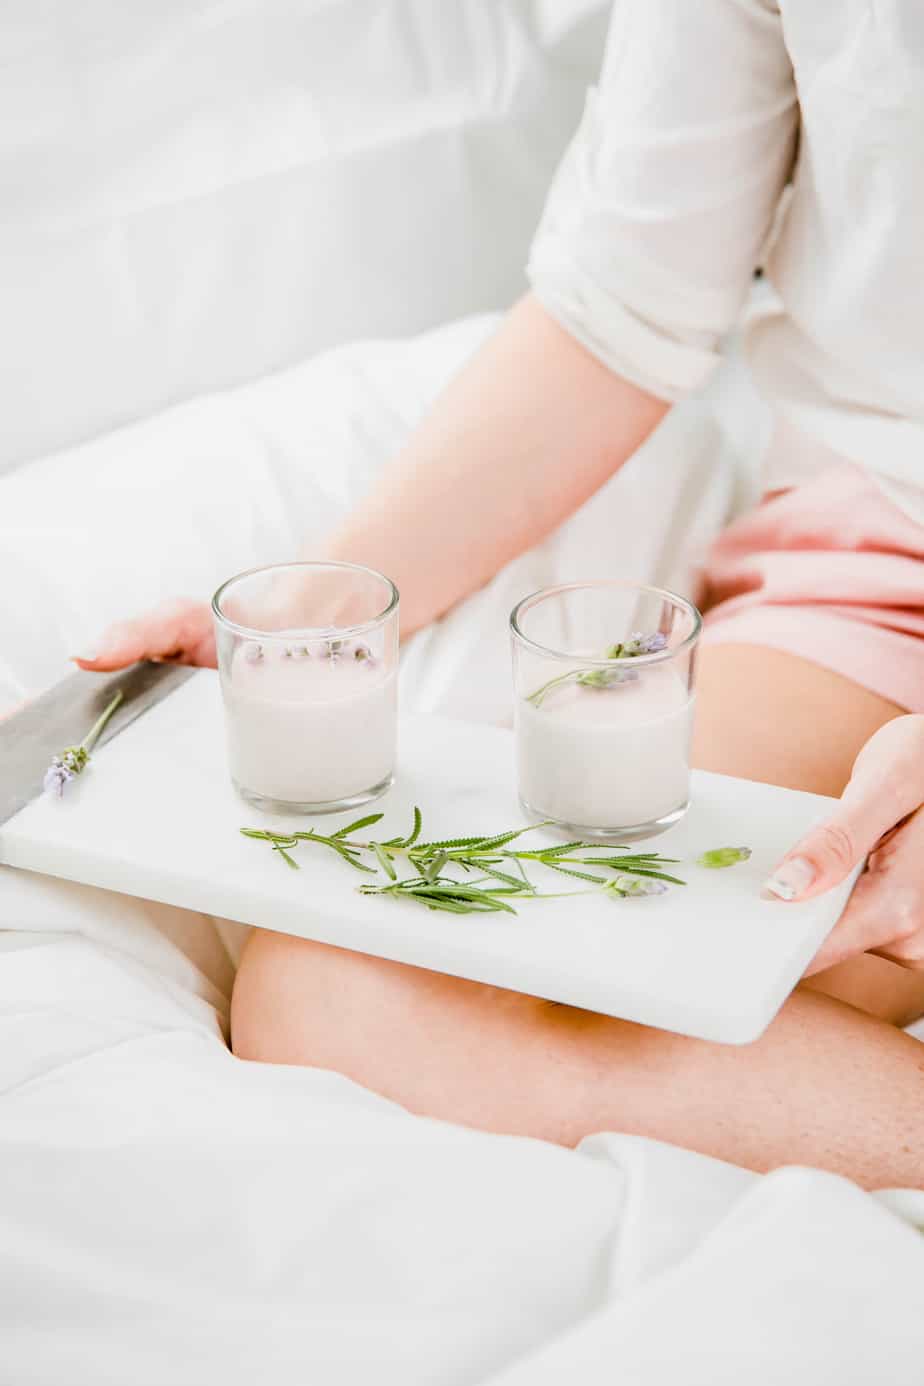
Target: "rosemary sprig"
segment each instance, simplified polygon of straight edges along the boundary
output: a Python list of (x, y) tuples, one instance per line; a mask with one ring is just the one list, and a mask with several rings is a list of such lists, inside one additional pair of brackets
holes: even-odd
[[(422, 815), (415, 807), (413, 827), (408, 834), (383, 840), (354, 836), (382, 820), (382, 813), (369, 814), (327, 835), (312, 829), (282, 834), (263, 829), (241, 828), (242, 835), (268, 842), (290, 868), (299, 869), (292, 852), (302, 843), (314, 843), (334, 851), (348, 865), (369, 875), (383, 874), (387, 881), (361, 884), (361, 893), (417, 899), (431, 908), (456, 913), (495, 912), (515, 913), (509, 899), (553, 898), (563, 892), (540, 891), (528, 875), (524, 864), (532, 863), (586, 883), (614, 898), (659, 893), (669, 884), (684, 885), (683, 880), (662, 870), (676, 861), (651, 852), (633, 853), (625, 848), (604, 846), (578, 841), (527, 849), (511, 845), (524, 835), (548, 824), (541, 823), (490, 834), (421, 841)], [(395, 863), (402, 857), (416, 874), (400, 878)], [(451, 870), (476, 877), (469, 881), (458, 880)], [(570, 894), (590, 893), (585, 890), (564, 892)]]

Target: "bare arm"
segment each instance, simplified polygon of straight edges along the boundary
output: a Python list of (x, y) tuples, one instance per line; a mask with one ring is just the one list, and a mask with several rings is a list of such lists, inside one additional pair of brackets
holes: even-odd
[(496, 334), (451, 383), (369, 495), (325, 546), (325, 555), (365, 563), (391, 576), (402, 593), (402, 630), (407, 633), (429, 622), (490, 579), (506, 562), (539, 541), (590, 497), (642, 443), (666, 412), (668, 405), (610, 372), (554, 321), (533, 296), (527, 296), (510, 312)]
[[(640, 445), (667, 411), (667, 404), (612, 373), (555, 322), (534, 297), (528, 295), (511, 311), (495, 334), (443, 393), (405, 447), (360, 506), (312, 557), (333, 557), (364, 563), (392, 577), (402, 594), (401, 632), (408, 634), (431, 621), (491, 578), (508, 560), (537, 543), (590, 497)], [(83, 667), (99, 670), (119, 668), (139, 658), (178, 658), (193, 664), (215, 664), (211, 615), (206, 603), (176, 600), (105, 632), (95, 652), (78, 658)]]

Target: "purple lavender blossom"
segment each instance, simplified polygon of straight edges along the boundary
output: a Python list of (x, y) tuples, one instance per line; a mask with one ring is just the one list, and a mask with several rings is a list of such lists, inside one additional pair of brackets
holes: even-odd
[(54, 756), (43, 778), (43, 790), (61, 799), (67, 784), (84, 770), (90, 759), (90, 753), (116, 709), (122, 701), (123, 693), (119, 690), (84, 739), (79, 745), (66, 748), (60, 755)]
[(362, 642), (349, 640), (333, 640), (328, 642), (328, 657), (334, 662), (344, 659), (349, 659), (373, 665), (375, 661), (369, 646)]
[(76, 776), (74, 772), (65, 765), (61, 757), (55, 756), (43, 779), (43, 788), (45, 792), (55, 795), (59, 798), (63, 796), (65, 785)]
[(246, 662), (254, 664), (265, 660), (269, 651), (269, 656), (285, 660), (323, 658), (333, 664), (352, 659), (374, 668), (377, 661), (370, 647), (365, 642), (333, 638), (295, 645), (286, 645), (276, 649), (270, 646), (268, 651), (259, 642), (249, 642), (243, 646), (242, 657)]
[(667, 638), (665, 634), (659, 631), (647, 634), (640, 632), (634, 632), (624, 648), (624, 653), (630, 655), (642, 655), (660, 652), (667, 647)]

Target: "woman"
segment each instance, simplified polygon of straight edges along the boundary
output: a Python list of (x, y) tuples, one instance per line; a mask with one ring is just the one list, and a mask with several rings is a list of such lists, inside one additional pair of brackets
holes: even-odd
[[(924, 197), (924, 17), (915, 0), (873, 6), (856, 0), (623, 0), (617, 4), (601, 83), (553, 186), (529, 261), (532, 290), (441, 398), (414, 438), (324, 552), (385, 570), (400, 586), (405, 633), (432, 621), (572, 514), (634, 452), (680, 395), (704, 381), (761, 263), (780, 300), (748, 328), (748, 355), (778, 420), (763, 504), (720, 538), (707, 567), (708, 628), (700, 665), (695, 757), (699, 766), (832, 795), (849, 785), (835, 818), (791, 851), (769, 885), (785, 901), (827, 889), (883, 838), (847, 914), (764, 1039), (738, 1051), (258, 930), (245, 950), (234, 995), (233, 1046), (242, 1057), (334, 1067), (422, 1113), (568, 1143), (607, 1127), (658, 1137), (759, 1169), (794, 1161), (829, 1167), (869, 1185), (924, 1184), (924, 1051), (898, 1028), (923, 1012), (924, 717), (902, 715), (924, 710), (924, 294), (919, 264)], [(183, 602), (111, 632), (87, 668), (112, 669), (143, 655), (215, 662), (206, 606)]]

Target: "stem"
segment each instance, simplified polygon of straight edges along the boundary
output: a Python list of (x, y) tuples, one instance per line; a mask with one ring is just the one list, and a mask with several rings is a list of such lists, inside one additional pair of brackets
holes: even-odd
[(120, 689), (114, 696), (109, 704), (80, 744), (78, 749), (83, 749), (89, 753), (102, 733), (111, 717), (123, 699), (123, 695)]
[(547, 693), (554, 687), (577, 679), (583, 671), (584, 674), (589, 671), (574, 670), (555, 677), (526, 697), (526, 701), (538, 708)]

